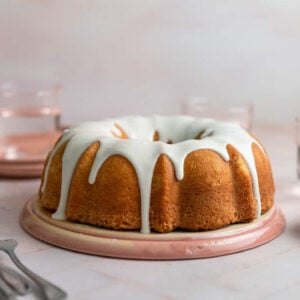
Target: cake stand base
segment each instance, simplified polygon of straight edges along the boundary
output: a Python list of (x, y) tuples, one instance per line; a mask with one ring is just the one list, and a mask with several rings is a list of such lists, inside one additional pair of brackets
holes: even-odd
[(143, 234), (133, 231), (116, 231), (98, 228), (92, 226), (55, 220), (51, 218), (50, 213), (45, 210), (39, 205), (37, 195), (27, 202), (20, 216), (20, 222), (25, 231), (37, 238), (43, 241), (53, 245), (74, 251), (96, 255), (112, 257), (134, 259), (157, 260), (191, 259), (213, 257), (234, 253), (250, 249), (266, 243), (272, 240), (282, 233), (285, 227), (285, 219), (279, 207), (275, 205), (271, 210), (252, 223), (231, 225), (222, 229), (200, 232), (191, 232), (177, 231), (165, 234), (157, 233)]

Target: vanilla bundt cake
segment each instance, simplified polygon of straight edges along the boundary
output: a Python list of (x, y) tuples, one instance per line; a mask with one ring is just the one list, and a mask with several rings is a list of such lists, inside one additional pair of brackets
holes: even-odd
[(47, 158), (41, 185), (39, 202), (43, 208), (53, 213), (52, 218), (93, 225), (115, 230), (139, 230), (143, 233), (155, 232), (168, 232), (178, 229), (191, 231), (217, 229), (232, 223), (253, 221), (272, 207), (274, 195), (274, 184), (269, 160), (263, 147), (260, 142), (237, 124), (184, 116), (155, 116), (151, 117), (127, 117), (96, 122), (87, 122), (65, 131)]

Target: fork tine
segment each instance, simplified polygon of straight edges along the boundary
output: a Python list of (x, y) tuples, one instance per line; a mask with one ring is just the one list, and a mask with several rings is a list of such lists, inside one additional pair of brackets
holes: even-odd
[(16, 297), (16, 293), (1, 279), (3, 278), (0, 278), (0, 300), (13, 300), (17, 299)]
[(19, 295), (25, 295), (32, 291), (32, 287), (30, 284), (29, 280), (15, 270), (8, 267), (0, 264), (0, 278), (12, 289)]

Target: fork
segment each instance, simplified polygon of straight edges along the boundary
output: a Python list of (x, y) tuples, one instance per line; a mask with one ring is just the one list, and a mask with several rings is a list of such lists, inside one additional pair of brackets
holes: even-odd
[(0, 240), (0, 250), (6, 252), (11, 259), (14, 264), (30, 278), (32, 279), (40, 290), (41, 295), (42, 299), (47, 300), (61, 300), (66, 299), (67, 295), (62, 289), (47, 281), (38, 275), (34, 273), (25, 266), (21, 262), (18, 258), (15, 253), (15, 249), (17, 245), (17, 241), (13, 239), (9, 239), (7, 240)]

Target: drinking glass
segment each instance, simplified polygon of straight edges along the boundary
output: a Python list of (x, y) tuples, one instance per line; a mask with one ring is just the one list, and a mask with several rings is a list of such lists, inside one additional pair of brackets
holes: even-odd
[(252, 103), (239, 103), (229, 102), (225, 104), (208, 101), (206, 98), (200, 97), (193, 97), (181, 103), (181, 112), (184, 114), (190, 115), (203, 118), (211, 118), (222, 121), (236, 122), (240, 124), (240, 126), (247, 130), (251, 131), (253, 126), (253, 119), (254, 107)]
[(19, 161), (40, 161), (44, 160), (49, 150), (53, 145), (60, 133), (60, 118), (61, 114), (60, 103), (61, 86), (58, 84), (49, 85), (51, 84), (23, 83), (5, 82), (0, 85), (0, 162)]

